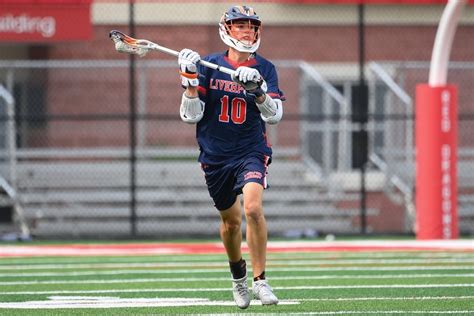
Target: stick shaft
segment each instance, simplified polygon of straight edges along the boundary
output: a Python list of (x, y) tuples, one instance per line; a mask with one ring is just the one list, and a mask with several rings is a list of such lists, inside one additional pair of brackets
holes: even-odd
[[(136, 39), (129, 36), (117, 30), (113, 30), (109, 32), (109, 37), (115, 42), (120, 41), (127, 45), (134, 47), (145, 49), (155, 50), (174, 56), (178, 58), (179, 52), (174, 50), (157, 44), (148, 40), (142, 39)], [(229, 68), (224, 67), (201, 59), (198, 63), (206, 67), (217, 70), (230, 75), (234, 75), (235, 71)]]
[[(207, 61), (201, 60), (198, 63), (206, 67), (220, 71), (227, 74), (232, 75), (236, 72), (235, 71), (229, 68), (218, 65)], [(149, 48), (155, 50), (163, 52), (176, 57), (178, 56), (179, 52), (176, 51), (166, 47), (164, 47), (152, 42), (150, 42)]]

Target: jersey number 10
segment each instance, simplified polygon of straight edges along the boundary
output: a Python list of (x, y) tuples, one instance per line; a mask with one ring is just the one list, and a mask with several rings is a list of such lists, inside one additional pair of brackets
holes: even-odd
[(247, 104), (245, 99), (237, 97), (233, 98), (231, 102), (230, 109), (229, 108), (229, 97), (230, 96), (226, 95), (221, 98), (221, 111), (219, 117), (219, 121), (228, 123), (230, 118), (234, 124), (243, 124), (246, 119), (246, 110)]

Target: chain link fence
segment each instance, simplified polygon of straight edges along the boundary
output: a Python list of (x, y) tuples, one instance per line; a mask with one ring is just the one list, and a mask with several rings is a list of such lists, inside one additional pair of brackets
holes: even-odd
[[(117, 53), (108, 37), (109, 30), (116, 29), (173, 49), (190, 48), (204, 55), (226, 49), (218, 34), (218, 21), (231, 2), (194, 2), (136, 1), (132, 7), (127, 1), (94, 1), (91, 6), (92, 34), (91, 40), (6, 47), (0, 61), (0, 82), (15, 100), (15, 175), (8, 172), (11, 153), (4, 136), (11, 132), (10, 118), (2, 111), (0, 115), (1, 176), (13, 185), (32, 233), (38, 237), (101, 238), (175, 238), (187, 236), (217, 236), (219, 229), (218, 215), (209, 196), (197, 159), (198, 153), (194, 126), (182, 123), (178, 111), (182, 92), (175, 58), (159, 53), (152, 53), (140, 59)], [(443, 5), (365, 5), (295, 4), (266, 1), (251, 3), (263, 21), (262, 43), (259, 53), (274, 62), (278, 70), (280, 85), (286, 96), (283, 121), (267, 131), (275, 153), (269, 169), (269, 188), (264, 195), (264, 207), (270, 234), (274, 236), (307, 237), (330, 234), (412, 234), (416, 209), (414, 203), (414, 101), (416, 84), (427, 82), (431, 51)], [(448, 81), (459, 87), (459, 201), (460, 229), (463, 234), (473, 234), (474, 202), (474, 144), (470, 136), (474, 121), (474, 52), (469, 43), (474, 36), (473, 8), (466, 8), (454, 41)]]

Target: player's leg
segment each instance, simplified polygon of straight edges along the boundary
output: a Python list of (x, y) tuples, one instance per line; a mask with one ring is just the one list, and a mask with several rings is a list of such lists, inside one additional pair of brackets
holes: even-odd
[(246, 237), (252, 264), (253, 277), (255, 278), (261, 275), (265, 271), (266, 259), (267, 235), (267, 228), (266, 221), (264, 216), (262, 203), (263, 187), (259, 183), (253, 182), (248, 182), (243, 188), (244, 208), (247, 224)]
[(269, 161), (268, 157), (256, 154), (246, 157), (240, 168), (237, 178), (236, 187), (242, 188), (244, 209), (247, 225), (247, 229), (246, 238), (251, 258), (254, 281), (253, 286), (253, 291), (256, 298), (260, 300), (265, 305), (272, 305), (278, 303), (278, 299), (273, 293), (271, 288), (268, 284), (265, 275), (267, 240), (267, 227), (262, 205), (263, 191), (267, 186), (266, 178), (267, 168)]
[(237, 197), (233, 205), (228, 209), (219, 212), (222, 220), (220, 231), (220, 235), (227, 253), (232, 276), (232, 287), (234, 300), (239, 308), (245, 309), (249, 306), (251, 299), (248, 287), (247, 278), (246, 262), (243, 260), (241, 251), (242, 233), (241, 228), (242, 216), (239, 197)]
[(209, 193), (213, 200), (216, 208), (219, 212), (221, 218), (220, 235), (224, 245), (230, 261), (233, 262), (241, 259), (241, 251), (242, 233), (241, 229), (242, 215), (240, 204), (240, 198), (234, 190), (233, 165), (220, 165), (216, 166), (210, 165), (202, 165)]
[(247, 228), (246, 237), (252, 263), (253, 277), (253, 292), (256, 298), (260, 300), (263, 305), (273, 305), (278, 303), (278, 299), (274, 294), (265, 277), (267, 238), (267, 228), (266, 221), (264, 216), (262, 203), (263, 187), (261, 184), (254, 182), (245, 183), (243, 190), (244, 200), (244, 207), (247, 224)]
[(239, 261), (242, 257), (241, 251), (242, 233), (241, 226), (242, 220), (242, 216), (240, 204), (240, 199), (241, 198), (237, 197), (235, 203), (228, 209), (219, 212), (222, 220), (220, 228), (220, 235), (230, 262), (235, 262)]
[(232, 276), (232, 289), (234, 300), (239, 308), (245, 309), (249, 306), (251, 298), (248, 290), (246, 264), (242, 257), (241, 249), (242, 235), (241, 227), (242, 219), (242, 213), (240, 205), (240, 199), (233, 190), (234, 182), (232, 164), (227, 166), (202, 166), (204, 171), (209, 192), (221, 217), (220, 234), (222, 241), (227, 253)]

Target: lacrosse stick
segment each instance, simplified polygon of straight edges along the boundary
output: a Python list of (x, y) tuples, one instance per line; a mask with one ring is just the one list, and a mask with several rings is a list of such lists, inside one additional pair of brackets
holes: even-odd
[[(149, 50), (154, 50), (162, 52), (173, 56), (178, 57), (179, 52), (159, 45), (155, 43), (148, 40), (142, 39), (136, 39), (131, 37), (127, 35), (122, 32), (115, 30), (109, 32), (109, 36), (113, 42), (114, 41), (116, 50), (120, 52), (139, 55), (141, 57), (145, 55)], [(232, 76), (235, 71), (231, 69), (209, 62), (202, 60), (201, 59), (198, 63), (206, 67), (217, 70)]]

